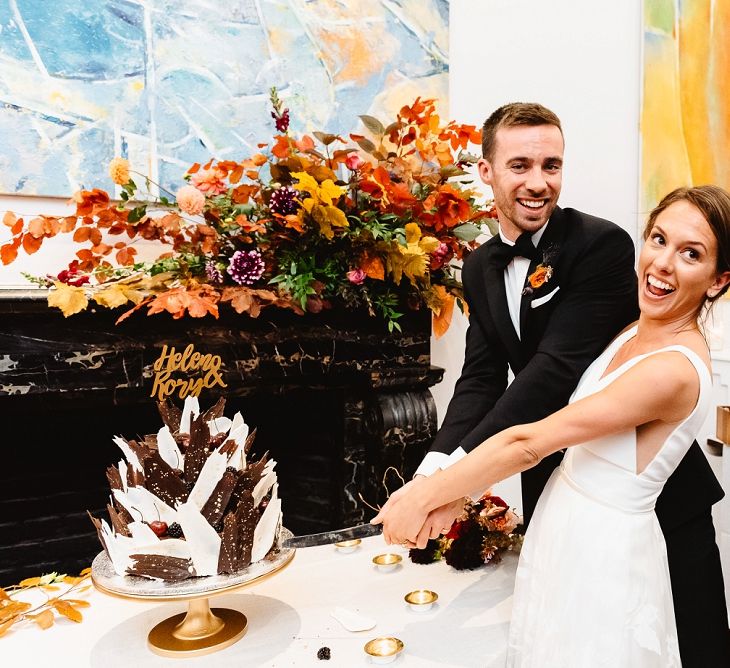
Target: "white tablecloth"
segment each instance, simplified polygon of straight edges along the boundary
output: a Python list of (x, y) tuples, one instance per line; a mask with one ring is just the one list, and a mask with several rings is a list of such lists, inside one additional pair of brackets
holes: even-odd
[[(489, 565), (474, 571), (455, 571), (442, 562), (428, 565), (413, 565), (402, 548), (387, 549), (381, 537), (366, 539), (355, 553), (341, 554), (332, 546), (300, 549), (289, 567), (261, 583), (210, 599), (211, 607), (229, 607), (242, 611), (250, 622), (245, 636), (232, 646), (210, 655), (182, 660), (159, 657), (147, 649), (147, 633), (157, 622), (187, 609), (185, 602), (155, 603), (118, 599), (93, 590), (88, 598), (92, 606), (82, 610), (85, 619), (79, 625), (64, 619), (46, 631), (24, 623), (13, 628), (0, 642), (0, 664), (34, 666), (88, 666), (103, 668), (174, 665), (195, 667), (200, 666), (274, 667), (309, 666), (352, 668), (371, 665), (362, 648), (368, 640), (381, 635), (397, 636), (406, 646), (392, 667), (503, 668), (517, 557), (509, 552), (499, 565)], [(347, 631), (329, 614), (336, 606), (351, 609), (378, 620), (373, 630), (355, 633)], [(406, 593), (416, 589), (429, 589), (439, 593), (438, 603), (428, 612), (413, 612), (402, 599)], [(371, 563), (372, 556), (388, 551), (401, 553), (405, 558), (397, 570), (382, 574)], [(317, 650), (324, 645), (332, 649), (330, 662), (317, 660)]]

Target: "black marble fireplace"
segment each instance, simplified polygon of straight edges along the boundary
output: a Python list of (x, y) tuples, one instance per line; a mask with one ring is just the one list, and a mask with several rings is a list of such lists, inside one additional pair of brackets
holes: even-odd
[[(269, 451), (277, 461), (286, 525), (296, 533), (319, 531), (360, 522), (373, 515), (360, 499), (382, 504), (386, 492), (381, 479), (390, 465), (409, 478), (432, 439), (436, 426), (435, 406), (429, 388), (441, 380), (442, 370), (429, 365), (429, 313), (417, 311), (403, 319), (403, 333), (389, 334), (380, 320), (350, 313), (330, 313), (301, 317), (282, 311), (265, 312), (257, 319), (222, 311), (220, 319), (182, 320), (138, 314), (115, 326), (119, 313), (101, 309), (66, 318), (46, 306), (44, 295), (26, 290), (0, 297), (0, 421), (3, 443), (0, 470), (0, 585), (52, 570), (77, 573), (100, 549), (85, 510), (101, 515), (108, 493), (104, 470), (121, 457), (112, 435), (135, 436), (156, 431), (162, 425), (151, 395), (154, 362), (165, 343), (180, 350), (192, 342), (197, 350), (221, 355), (225, 389), (204, 390), (199, 399), (204, 408), (223, 393), (228, 397), (227, 416), (239, 409), (248, 423), (259, 430), (254, 451)], [(391, 490), (401, 484), (394, 474), (387, 481)]]

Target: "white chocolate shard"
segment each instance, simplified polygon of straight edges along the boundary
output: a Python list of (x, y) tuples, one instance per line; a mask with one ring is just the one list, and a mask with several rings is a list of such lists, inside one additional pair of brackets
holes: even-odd
[(209, 428), (211, 437), (217, 436), (219, 434), (224, 433), (228, 433), (231, 427), (232, 423), (231, 419), (224, 416), (220, 416), (222, 417), (212, 419), (207, 423)]
[(261, 501), (266, 495), (277, 480), (277, 476), (274, 470), (276, 465), (276, 461), (272, 459), (267, 461), (267, 462), (263, 469), (261, 478), (257, 484), (256, 484), (252, 493), (254, 501), (254, 506), (257, 507)]
[(202, 468), (195, 484), (189, 495), (188, 502), (194, 503), (198, 509), (202, 509), (205, 504), (223, 475), (228, 464), (228, 456), (217, 450), (209, 455)]
[(184, 534), (197, 576), (217, 575), (217, 570), (221, 539), (213, 528), (201, 514), (195, 504), (189, 501), (179, 505), (177, 509), (178, 521)]
[(259, 521), (254, 532), (253, 544), (251, 555), (251, 561), (255, 562), (264, 558), (273, 545), (281, 519), (281, 501), (278, 497), (278, 484), (274, 484), (272, 492), (272, 496)]
[(121, 449), (127, 461), (132, 468), (141, 473), (143, 473), (143, 468), (137, 456), (123, 437), (119, 436), (115, 436), (113, 439), (114, 443)]
[(146, 489), (142, 487), (129, 487), (126, 493), (115, 489), (112, 492), (116, 500), (124, 507), (134, 520), (150, 522), (157, 520), (164, 521), (169, 525), (177, 521), (177, 515), (176, 511)]
[(157, 432), (157, 440), (158, 452), (160, 456), (172, 469), (184, 470), (184, 456), (180, 451), (167, 425), (165, 425)]
[(190, 434), (191, 417), (196, 419), (200, 413), (200, 409), (197, 397), (193, 396), (188, 396), (185, 400), (181, 417), (179, 432), (183, 434)]

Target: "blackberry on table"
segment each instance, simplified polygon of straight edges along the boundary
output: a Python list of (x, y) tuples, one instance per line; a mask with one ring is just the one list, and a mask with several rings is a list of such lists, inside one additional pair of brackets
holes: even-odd
[(331, 660), (331, 651), (329, 647), (324, 646), (319, 649), (317, 653), (317, 658), (320, 660)]

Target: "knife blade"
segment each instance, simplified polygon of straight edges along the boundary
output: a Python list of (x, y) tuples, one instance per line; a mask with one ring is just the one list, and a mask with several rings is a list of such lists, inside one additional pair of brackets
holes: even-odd
[(374, 525), (367, 523), (351, 527), (327, 532), (295, 536), (287, 539), (281, 544), (285, 548), (302, 548), (335, 543), (358, 538), (363, 538), (376, 535), (382, 533), (382, 524)]

